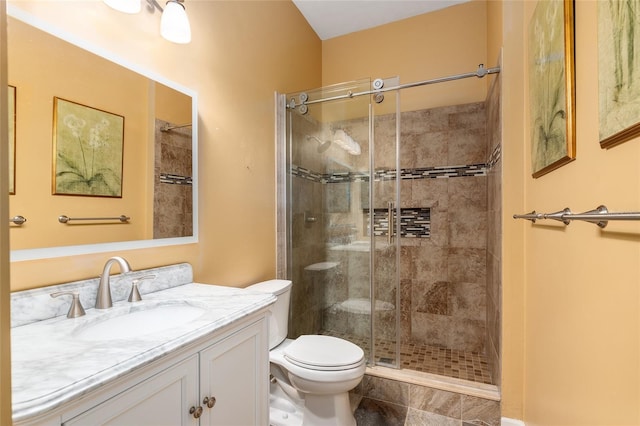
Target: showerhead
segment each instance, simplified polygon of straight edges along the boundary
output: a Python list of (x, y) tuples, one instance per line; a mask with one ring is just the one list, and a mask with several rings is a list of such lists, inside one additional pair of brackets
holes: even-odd
[(312, 139), (316, 141), (319, 145), (317, 149), (317, 153), (322, 153), (329, 149), (332, 143), (330, 140), (324, 141), (321, 140), (315, 136), (313, 136), (307, 135), (306, 138), (307, 140)]

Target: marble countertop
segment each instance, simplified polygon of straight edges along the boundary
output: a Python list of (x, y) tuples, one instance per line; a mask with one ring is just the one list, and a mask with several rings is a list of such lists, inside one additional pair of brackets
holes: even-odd
[[(191, 283), (143, 295), (143, 301), (132, 303), (125, 301), (115, 302), (113, 308), (104, 310), (86, 309), (86, 315), (75, 319), (67, 319), (66, 315), (15, 327), (11, 329), (13, 421), (23, 420), (51, 410), (92, 390), (111, 380), (118, 378), (198, 339), (216, 331), (266, 307), (276, 301), (273, 295), (253, 292), (234, 288)], [(82, 335), (82, 331), (88, 326), (108, 318), (155, 306), (172, 304), (197, 306), (203, 309), (203, 313), (190, 321), (154, 333), (104, 340), (94, 340)]]

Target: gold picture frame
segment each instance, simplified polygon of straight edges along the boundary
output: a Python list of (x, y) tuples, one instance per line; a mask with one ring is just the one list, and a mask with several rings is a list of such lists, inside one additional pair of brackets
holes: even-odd
[(16, 191), (16, 110), (17, 90), (15, 86), (8, 85), (8, 141), (9, 145), (8, 152), (8, 156), (9, 162), (8, 166), (9, 170), (9, 194), (15, 195)]
[(532, 177), (538, 178), (574, 160), (576, 153), (575, 126), (575, 78), (574, 47), (574, 4), (572, 0), (550, 0), (538, 2), (529, 26), (528, 49), (529, 92)]
[(607, 149), (632, 139), (640, 135), (640, 5), (637, 0), (615, 0), (617, 1), (598, 2), (598, 83), (599, 105), (599, 132), (600, 146)]
[(57, 195), (68, 195), (122, 198), (122, 181), (124, 129), (124, 117), (119, 115), (94, 108), (60, 98), (54, 96), (53, 145), (53, 165), (52, 194)]

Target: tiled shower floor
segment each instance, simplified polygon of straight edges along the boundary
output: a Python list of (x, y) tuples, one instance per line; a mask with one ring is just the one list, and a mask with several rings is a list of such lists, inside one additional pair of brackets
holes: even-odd
[[(402, 343), (400, 350), (401, 368), (462, 379), (485, 384), (493, 384), (486, 357), (482, 354), (475, 352), (468, 352), (440, 347), (436, 347), (420, 343)], [(388, 340), (376, 339), (376, 362), (392, 363), (395, 357), (395, 342)], [(356, 344), (362, 348), (368, 356), (369, 345), (367, 339), (343, 333), (332, 331), (323, 331), (322, 334), (343, 338)]]

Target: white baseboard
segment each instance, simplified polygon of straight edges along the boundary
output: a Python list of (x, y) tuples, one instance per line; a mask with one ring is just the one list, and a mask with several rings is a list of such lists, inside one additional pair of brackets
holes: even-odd
[(525, 424), (523, 421), (519, 420), (502, 417), (501, 420), (501, 426), (525, 426)]

